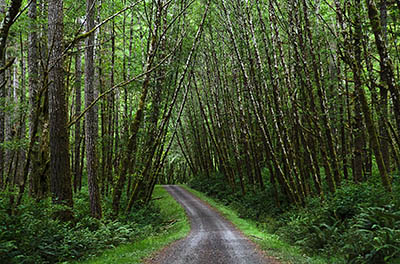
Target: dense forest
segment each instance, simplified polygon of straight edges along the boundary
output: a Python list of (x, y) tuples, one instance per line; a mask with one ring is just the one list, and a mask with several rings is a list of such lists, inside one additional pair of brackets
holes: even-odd
[(86, 257), (109, 247), (146, 235), (163, 224), (151, 199), (156, 184), (184, 183), (235, 208), (242, 217), (252, 219), (265, 229), (300, 247), (308, 254), (335, 255), (347, 263), (394, 263), (400, 259), (400, 23), (400, 2), (384, 0), (115, 0), (0, 0), (0, 263), (53, 263)]

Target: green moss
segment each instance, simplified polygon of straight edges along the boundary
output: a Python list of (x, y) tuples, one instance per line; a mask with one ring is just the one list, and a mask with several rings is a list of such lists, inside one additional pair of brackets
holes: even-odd
[(374, 2), (370, 1), (368, 5), (368, 8), (369, 16), (372, 28), (375, 34), (381, 34), (381, 27), (379, 14)]

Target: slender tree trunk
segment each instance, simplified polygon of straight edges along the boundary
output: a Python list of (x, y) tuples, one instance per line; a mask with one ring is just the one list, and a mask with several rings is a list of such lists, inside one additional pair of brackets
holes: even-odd
[[(0, 190), (4, 188), (5, 188), (5, 172), (4, 172), (6, 168), (5, 164), (5, 151), (3, 147), (0, 147)], [(0, 102), (0, 108), (5, 110), (6, 96), (5, 71), (1, 71), (3, 72), (0, 72), (0, 99), (2, 99)], [(5, 113), (2, 109), (0, 112), (0, 144), (4, 142), (5, 138)], [(0, 67), (4, 67), (5, 65), (5, 43), (2, 49), (4, 50), (0, 50), (1, 54), (0, 55)], [(5, 9), (6, 5), (5, 0), (1, 0), (0, 4), (1, 6), (0, 14), (5, 17)]]
[[(22, 3), (22, 0), (12, 0), (10, 3), (8, 8), (0, 25), (0, 88), (0, 104), (0, 108), (4, 109), (5, 105), (6, 89), (6, 81), (5, 74), (6, 68), (10, 66), (12, 62), (6, 64), (6, 47), (9, 31), (12, 25), (15, 21), (14, 20), (18, 13)], [(5, 137), (4, 131), (5, 129), (5, 113), (2, 109), (0, 112), (0, 144), (4, 143)], [(4, 148), (0, 146), (0, 183), (3, 182), (5, 169), (4, 164), (5, 166)]]
[[(365, 93), (364, 89), (362, 87), (356, 86), (356, 92), (360, 101), (362, 108), (366, 125), (368, 131), (372, 149), (373, 149), (383, 185), (387, 191), (391, 192), (391, 183), (385, 165), (382, 154), (379, 140), (376, 127), (373, 121), (372, 116)], [(384, 46), (380, 46), (381, 37), (378, 33), (376, 27), (379, 22), (375, 19), (379, 19), (375, 13), (377, 11), (374, 3), (369, 0), (367, 2), (370, 19), (373, 25), (373, 29), (376, 39), (378, 36), (377, 45), (379, 51), (379, 46), (384, 49)], [(381, 60), (381, 67), (382, 67), (381, 71), (387, 71), (385, 77), (385, 78), (390, 76), (390, 67), (383, 62)], [(360, 0), (356, 0), (356, 12), (361, 12), (361, 7)], [(381, 58), (383, 57), (390, 60), (388, 56), (384, 56), (385, 51), (380, 51)], [(395, 95), (391, 94), (396, 99), (400, 99)], [(356, 38), (361, 38), (361, 36), (356, 34)], [(390, 79), (386, 82), (393, 81), (393, 79)], [(356, 51), (357, 53), (362, 51)], [(394, 85), (393, 83), (390, 85)]]
[[(120, 176), (114, 189), (113, 198), (113, 210), (115, 215), (118, 215), (120, 199), (122, 194), (122, 190), (124, 187), (126, 181), (127, 171), (128, 173), (132, 170), (131, 166), (132, 154), (134, 155), (136, 153), (137, 145), (137, 136), (143, 117), (145, 105), (149, 88), (150, 80), (150, 72), (146, 76), (146, 77), (142, 87), (142, 91), (137, 111), (134, 119), (129, 130), (130, 136), (128, 140), (128, 149), (132, 152), (126, 153), (121, 164)], [(155, 35), (152, 35), (151, 47), (148, 54), (148, 59), (144, 70), (147, 71), (152, 67), (155, 53), (156, 43), (157, 43)], [(155, 27), (158, 28), (159, 25)]]
[[(99, 219), (102, 218), (102, 210), (100, 200), (100, 194), (98, 186), (98, 175), (97, 168), (98, 164), (97, 151), (98, 125), (98, 120), (96, 107), (92, 107), (85, 115), (85, 133), (86, 159), (87, 163), (86, 165), (88, 177), (88, 181), (90, 204), (91, 216)], [(87, 38), (85, 44), (86, 44), (85, 57), (85, 107), (88, 107), (95, 100), (94, 72), (94, 34), (90, 34)], [(86, 31), (89, 32), (94, 26), (95, 0), (87, 0), (86, 5), (86, 12), (87, 16), (86, 23)]]
[(389, 54), (388, 49), (385, 43), (385, 36), (383, 32), (385, 30), (385, 26), (382, 31), (382, 24), (381, 19), (374, 0), (367, 0), (368, 12), (369, 19), (371, 23), (372, 30), (374, 34), (375, 38), (375, 42), (378, 52), (380, 60), (380, 76), (383, 83), (388, 89), (390, 91), (393, 103), (394, 115), (396, 121), (397, 127), (397, 135), (400, 135), (400, 91), (399, 87), (396, 83), (394, 72), (392, 59), (391, 59)]
[(329, 157), (329, 164), (333, 171), (333, 176), (334, 176), (332, 180), (335, 186), (340, 185), (341, 179), (337, 157), (336, 150), (334, 146), (334, 139), (332, 133), (328, 112), (326, 104), (326, 96), (324, 92), (323, 88), (321, 84), (321, 78), (318, 66), (320, 64), (315, 53), (315, 49), (312, 31), (311, 31), (309, 18), (308, 3), (304, 0), (303, 1), (303, 10), (306, 24), (305, 29), (310, 47), (309, 51), (312, 59), (313, 72), (317, 89), (317, 93), (319, 98), (319, 103), (321, 112), (321, 116), (322, 128), (324, 139), (328, 153), (326, 153)]
[[(20, 105), (18, 110), (20, 122), (18, 132), (18, 140), (23, 140), (25, 137), (26, 125), (26, 114), (23, 108), (26, 103), (26, 76), (25, 61), (24, 50), (23, 46), (24, 46), (22, 35), (20, 32), (20, 76), (19, 101)], [(24, 148), (19, 151), (19, 158), (16, 166), (18, 169), (18, 181), (21, 185), (23, 181), (23, 166), (18, 165), (25, 160), (26, 152)]]
[(360, 96), (362, 96), (358, 91), (365, 88), (362, 87), (361, 74), (362, 61), (361, 56), (361, 45), (362, 31), (360, 18), (360, 14), (356, 11), (354, 22), (355, 26), (354, 39), (354, 58), (353, 67), (354, 88), (356, 92), (356, 96), (355, 107), (354, 111), (355, 115), (354, 134), (355, 134), (354, 143), (353, 166), (353, 178), (354, 182), (361, 182), (363, 177), (363, 168), (365, 152), (364, 127), (363, 122), (362, 112), (361, 105), (361, 100)]
[[(75, 160), (74, 170), (75, 168), (74, 175), (74, 193), (81, 189), (82, 184), (81, 163), (81, 152), (80, 150), (82, 138), (81, 131), (81, 122), (79, 119), (75, 124)], [(82, 101), (81, 94), (81, 89), (82, 69), (81, 62), (82, 58), (80, 48), (81, 50), (81, 45), (79, 41), (76, 48), (77, 48), (75, 59), (75, 115), (77, 116), (80, 114)]]
[[(6, 93), (6, 106), (8, 106), (13, 110), (7, 112), (5, 119), (5, 128), (4, 132), (5, 136), (5, 142), (12, 142), (13, 138), (14, 131), (15, 125), (15, 121), (14, 123), (16, 113), (13, 108), (16, 102), (14, 96), (13, 97), (15, 83), (13, 82), (12, 77), (12, 73), (16, 66), (11, 66), (7, 70), (5, 75)], [(14, 175), (12, 174), (13, 168), (13, 163), (15, 156), (16, 152), (10, 148), (6, 148), (4, 155), (5, 160), (4, 161), (6, 175), (6, 182), (12, 191), (16, 183)]]
[[(391, 164), (389, 149), (389, 144), (390, 146), (389, 139), (390, 135), (387, 126), (387, 117), (389, 116), (388, 107), (388, 90), (386, 86), (379, 87), (380, 93), (380, 100), (378, 104), (378, 113), (381, 118), (379, 118), (379, 132), (382, 156), (385, 163), (385, 166), (388, 172), (390, 172)], [(383, 40), (387, 46), (388, 43), (387, 17), (387, 0), (380, 0), (380, 15), (382, 28)], [(398, 133), (400, 136), (400, 129)]]

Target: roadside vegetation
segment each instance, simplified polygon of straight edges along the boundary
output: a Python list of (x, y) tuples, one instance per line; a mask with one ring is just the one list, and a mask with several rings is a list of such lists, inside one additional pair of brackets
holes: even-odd
[(183, 209), (161, 186), (156, 186), (152, 200), (148, 205), (135, 208), (131, 214), (115, 219), (105, 217), (101, 220), (90, 217), (88, 203), (88, 194), (83, 190), (75, 199), (75, 206), (74, 211), (75, 223), (64, 223), (54, 218), (54, 213), (60, 208), (55, 208), (49, 200), (44, 200), (39, 203), (32, 201), (16, 209), (16, 214), (10, 217), (4, 209), (7, 202), (3, 198), (0, 202), (1, 207), (0, 212), (0, 262), (12, 264), (23, 263), (51, 263), (66, 262), (79, 263), (72, 260), (85, 259), (91, 259), (82, 263), (141, 263), (141, 259), (171, 242), (185, 236), (190, 228)]
[(393, 184), (393, 193), (388, 193), (378, 184), (372, 180), (368, 182), (357, 184), (346, 182), (332, 195), (323, 200), (319, 198), (309, 198), (302, 207), (294, 207), (282, 200), (283, 205), (278, 208), (273, 204), (273, 194), (271, 190), (261, 191), (249, 191), (244, 197), (240, 192), (236, 193), (227, 188), (221, 175), (216, 174), (212, 179), (199, 178), (192, 180), (189, 186), (196, 190), (192, 192), (218, 209), (251, 239), (269, 253), (291, 263), (400, 263), (400, 187), (398, 175)]
[(268, 256), (272, 256), (283, 263), (314, 264), (336, 263), (340, 263), (340, 259), (336, 258), (330, 260), (335, 262), (329, 262), (327, 258), (315, 256), (311, 257), (305, 254), (300, 247), (290, 244), (275, 234), (266, 230), (265, 225), (261, 226), (259, 222), (253, 219), (239, 216), (238, 209), (230, 204), (227, 204), (227, 200), (218, 198), (217, 196), (210, 196), (204, 188), (201, 192), (186, 186), (182, 186), (187, 190), (219, 211), (225, 218), (233, 223), (239, 230), (260, 247)]

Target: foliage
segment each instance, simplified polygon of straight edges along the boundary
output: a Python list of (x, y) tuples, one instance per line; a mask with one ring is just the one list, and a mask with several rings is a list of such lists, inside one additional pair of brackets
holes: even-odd
[(224, 182), (223, 175), (218, 173), (216, 173), (209, 178), (204, 177), (194, 178), (191, 181), (189, 185), (193, 188), (202, 192), (209, 196), (214, 197), (220, 200), (225, 203), (231, 202), (235, 199), (235, 195), (231, 190), (229, 186)]
[[(320, 264), (333, 263), (338, 264), (344, 262), (339, 258), (329, 258), (318, 256), (307, 256), (299, 247), (290, 245), (275, 234), (269, 232), (265, 232), (264, 225), (260, 225), (260, 222), (255, 221), (248, 219), (241, 218), (232, 206), (225, 206), (220, 202), (211, 198), (196, 190), (184, 187), (189, 191), (218, 210), (224, 217), (230, 221), (248, 237), (262, 249), (268, 255), (280, 260), (281, 263), (312, 264)], [(270, 225), (270, 221), (274, 218), (268, 218), (268, 226)]]
[(143, 263), (142, 259), (148, 256), (152, 253), (160, 249), (166, 245), (172, 242), (182, 238), (187, 235), (190, 229), (190, 225), (184, 210), (181, 205), (160, 186), (156, 186), (153, 194), (155, 206), (160, 208), (160, 214), (157, 214), (158, 218), (163, 220), (164, 222), (163, 226), (159, 230), (159, 231), (148, 236), (142, 240), (120, 246), (107, 250), (103, 253), (100, 256), (83, 261), (83, 263), (91, 264), (104, 263), (116, 263), (120, 264)]
[(353, 218), (349, 231), (345, 234), (346, 242), (344, 249), (347, 254), (349, 263), (388, 263), (388, 261), (395, 261), (400, 259), (400, 210), (391, 206), (385, 207), (372, 207), (362, 208), (360, 214)]
[[(336, 255), (344, 256), (349, 263), (393, 263), (400, 258), (400, 211), (399, 207), (400, 197), (396, 191), (392, 194), (386, 192), (382, 186), (376, 185), (372, 181), (358, 184), (346, 182), (332, 195), (323, 200), (319, 198), (309, 198), (306, 202), (304, 207), (284, 207), (280, 209), (274, 208), (272, 190), (249, 192), (243, 196), (239, 194), (231, 193), (223, 198), (215, 194), (217, 186), (222, 186), (223, 177), (214, 179), (214, 186), (206, 183), (211, 181), (201, 178), (192, 179), (191, 186), (221, 201), (237, 211), (239, 216), (246, 219), (256, 220), (259, 226), (264, 228), (266, 232), (274, 233), (289, 243), (299, 246), (308, 254), (318, 254), (328, 256)], [(395, 191), (399, 187), (395, 180), (394, 185)], [(223, 188), (221, 192), (227, 192)]]
[(160, 208), (152, 204), (138, 209), (124, 218), (114, 220), (107, 218), (100, 220), (88, 216), (89, 198), (87, 193), (83, 192), (76, 196), (74, 212), (75, 218), (73, 223), (63, 223), (53, 218), (54, 214), (59, 208), (51, 203), (50, 198), (39, 202), (29, 199), (17, 208), (15, 215), (9, 216), (8, 200), (9, 194), (2, 194), (0, 202), (0, 263), (53, 263), (95, 255), (106, 249), (125, 243), (141, 239), (159, 231), (165, 221), (160, 215)]

